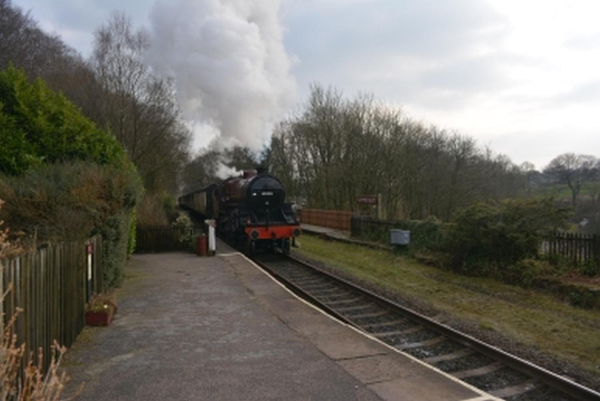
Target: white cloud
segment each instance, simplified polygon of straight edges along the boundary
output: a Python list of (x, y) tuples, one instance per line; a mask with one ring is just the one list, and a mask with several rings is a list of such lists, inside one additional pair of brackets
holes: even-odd
[[(285, 50), (295, 62), (291, 71), (297, 78), (302, 98), (308, 94), (308, 83), (315, 82), (335, 86), (351, 95), (359, 91), (373, 92), (377, 97), (399, 105), (418, 119), (474, 136), (482, 144), (490, 144), (497, 150), (508, 154), (517, 162), (531, 160), (540, 167), (561, 152), (593, 153), (600, 148), (600, 122), (595, 117), (600, 101), (600, 25), (596, 22), (600, 11), (600, 2), (593, 0), (321, 0), (282, 0), (282, 20)], [(92, 31), (105, 20), (113, 8), (123, 9), (133, 17), (137, 25), (148, 21), (147, 14), (154, 0), (135, 0), (124, 3), (117, 0), (59, 0), (50, 2), (39, 0), (15, 0), (16, 4), (31, 10), (43, 27), (57, 32), (78, 49), (89, 53)], [(230, 0), (239, 7), (246, 7), (254, 1)], [(260, 2), (266, 9), (278, 2), (270, 1)]]
[(482, 144), (492, 144), (495, 150), (508, 154), (517, 162), (531, 160), (541, 167), (557, 154), (569, 151), (587, 153), (600, 143), (594, 136), (600, 129), (600, 123), (594, 118), (600, 98), (600, 44), (600, 27), (597, 23), (600, 7), (597, 1), (542, 1), (500, 0), (478, 1), (365, 1), (355, 0), (350, 3), (332, 0), (323, 2), (304, 2), (302, 6), (295, 5), (285, 18), (290, 31), (286, 41), (291, 51), (296, 51), (301, 61), (295, 68), (305, 97), (307, 83), (317, 81), (325, 85), (334, 85), (351, 94), (360, 90), (373, 92), (376, 96), (398, 105), (417, 119), (473, 136)]

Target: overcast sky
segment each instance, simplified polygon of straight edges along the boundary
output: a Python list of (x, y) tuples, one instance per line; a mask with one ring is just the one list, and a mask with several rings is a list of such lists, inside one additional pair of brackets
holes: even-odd
[[(540, 169), (559, 153), (572, 152), (600, 155), (600, 120), (597, 116), (600, 101), (600, 1), (594, 0), (282, 0), (280, 22), (284, 29), (284, 47), (293, 62), (291, 73), (297, 82), (296, 105), (306, 99), (309, 83), (335, 86), (351, 97), (359, 91), (373, 93), (377, 98), (402, 108), (410, 117), (473, 137), (482, 145), (490, 145), (494, 151), (507, 154), (516, 163), (531, 161)], [(148, 25), (154, 0), (12, 0), (15, 4), (30, 12), (45, 30), (58, 34), (86, 57), (91, 51), (94, 30), (107, 19), (112, 10), (122, 10), (129, 14), (137, 26)]]

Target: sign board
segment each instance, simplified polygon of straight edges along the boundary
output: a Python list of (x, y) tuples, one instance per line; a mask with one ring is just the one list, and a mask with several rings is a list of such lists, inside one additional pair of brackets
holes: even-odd
[(357, 197), (357, 202), (358, 204), (371, 205), (378, 205), (378, 195), (363, 195)]

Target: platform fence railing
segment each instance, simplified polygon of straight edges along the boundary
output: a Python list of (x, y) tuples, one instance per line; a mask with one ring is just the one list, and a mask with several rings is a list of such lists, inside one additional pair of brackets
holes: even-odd
[[(4, 301), (0, 303), (1, 311), (4, 317), (1, 322), (4, 328), (12, 317), (20, 310), (14, 329), (19, 344), (25, 344), (25, 357), (32, 355), (36, 364), (39, 350), (43, 351), (43, 368), (47, 369), (55, 340), (62, 346), (71, 346), (85, 325), (85, 311), (86, 305), (92, 295), (103, 291), (103, 275), (102, 238), (98, 235), (87, 240), (41, 245), (34, 250), (16, 257), (0, 259), (0, 287), (6, 295)], [(8, 291), (11, 285), (13, 290)]]

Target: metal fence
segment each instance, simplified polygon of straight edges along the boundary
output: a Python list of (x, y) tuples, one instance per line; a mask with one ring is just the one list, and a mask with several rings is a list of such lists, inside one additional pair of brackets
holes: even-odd
[(302, 209), (300, 212), (300, 220), (302, 224), (306, 224), (346, 231), (350, 231), (351, 227), (351, 221), (353, 214), (352, 212), (327, 210), (311, 209)]
[(164, 252), (187, 251), (193, 249), (195, 238), (203, 233), (203, 230), (199, 228), (188, 228), (184, 229), (167, 227), (148, 227), (137, 229), (136, 244), (136, 253), (157, 253)]
[(9, 319), (15, 314), (18, 308), (23, 310), (16, 321), (15, 332), (20, 344), (25, 343), (27, 357), (32, 352), (37, 359), (37, 351), (42, 348), (44, 356), (44, 368), (49, 367), (51, 348), (55, 339), (60, 345), (71, 346), (85, 325), (85, 307), (92, 294), (103, 292), (102, 267), (102, 241), (99, 235), (88, 240), (39, 246), (37, 250), (14, 258), (0, 260), (0, 286), (5, 293), (12, 282), (14, 287), (0, 304), (4, 318), (3, 324), (7, 324)]
[(594, 261), (596, 264), (600, 264), (600, 236), (595, 234), (587, 234), (560, 232), (554, 232), (550, 239), (543, 246), (543, 252), (552, 255), (560, 256), (570, 260), (575, 263), (581, 263), (590, 260)]

